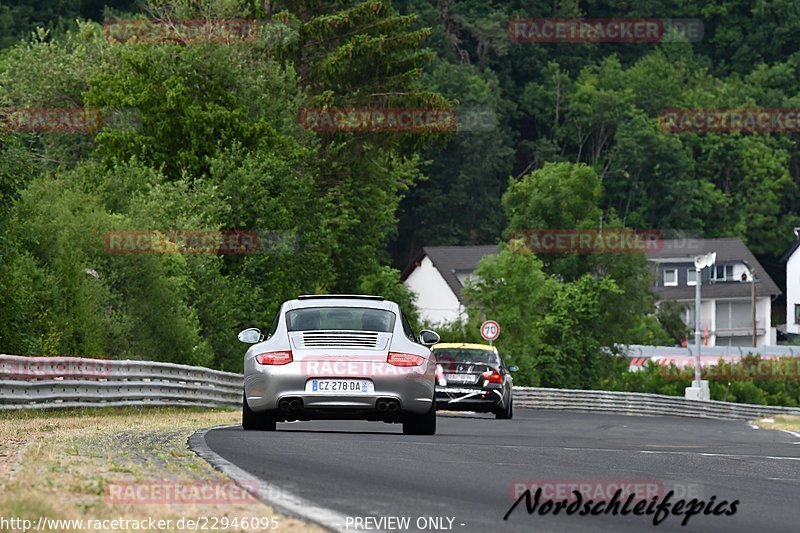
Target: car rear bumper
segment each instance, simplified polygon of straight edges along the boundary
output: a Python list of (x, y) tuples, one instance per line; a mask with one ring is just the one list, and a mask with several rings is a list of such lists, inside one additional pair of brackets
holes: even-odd
[[(331, 367), (319, 366), (321, 372), (309, 372), (305, 370), (315, 367), (294, 362), (284, 365), (271, 366), (254, 364), (245, 370), (245, 394), (250, 408), (255, 412), (278, 411), (281, 399), (300, 399), (303, 408), (295, 411), (311, 416), (327, 412), (332, 415), (338, 413), (344, 418), (351, 414), (378, 412), (378, 400), (391, 399), (399, 402), (398, 413), (425, 414), (432, 406), (434, 394), (434, 370), (432, 365), (399, 369), (387, 364), (370, 364), (373, 374), (359, 374), (331, 372)], [(374, 391), (360, 393), (348, 392), (310, 392), (306, 386), (308, 381), (316, 378), (351, 379), (366, 379), (372, 382)]]
[(503, 405), (503, 390), (498, 388), (464, 387), (457, 386), (447, 387), (436, 386), (436, 394), (435, 394), (437, 409), (441, 410), (464, 411), (491, 411)]

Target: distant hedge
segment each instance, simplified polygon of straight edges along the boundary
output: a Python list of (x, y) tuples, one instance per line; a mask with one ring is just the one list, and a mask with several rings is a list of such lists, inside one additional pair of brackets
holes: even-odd
[[(730, 402), (795, 407), (800, 406), (800, 358), (764, 359), (757, 355), (748, 354), (739, 361), (732, 363), (720, 360), (717, 365), (703, 368), (702, 376), (709, 381), (711, 399)], [(650, 360), (642, 370), (633, 372), (627, 370), (599, 383), (597, 389), (683, 396), (685, 388), (689, 386), (694, 377), (694, 366), (679, 368), (673, 364), (662, 365)]]

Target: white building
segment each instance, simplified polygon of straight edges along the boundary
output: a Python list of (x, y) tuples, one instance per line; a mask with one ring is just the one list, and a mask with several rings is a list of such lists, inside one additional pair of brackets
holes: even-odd
[(796, 253), (800, 247), (800, 228), (795, 228), (794, 232), (797, 239), (791, 248), (782, 258), (786, 263), (786, 332), (789, 334), (800, 335), (800, 253)]
[(461, 288), (477, 266), (478, 262), (485, 256), (497, 253), (497, 245), (484, 245), (480, 246), (446, 246), (424, 247), (402, 274), (401, 278), (405, 283), (417, 296), (417, 304), (422, 319), (433, 324), (447, 323), (466, 317), (464, 303), (461, 296)]
[[(776, 345), (776, 332), (771, 323), (771, 301), (782, 292), (739, 238), (719, 239), (697, 239), (665, 240), (659, 250), (650, 252), (647, 257), (655, 272), (656, 282), (652, 290), (660, 301), (668, 300), (677, 302), (685, 307), (683, 317), (689, 328), (694, 328), (695, 269), (693, 263), (694, 256), (716, 251), (716, 263), (711, 269), (704, 269), (701, 290), (701, 327), (708, 346), (752, 346), (752, 309), (754, 303), (756, 314), (756, 346)], [(423, 319), (435, 325), (467, 317), (460, 291), (482, 257), (497, 253), (497, 245), (479, 246), (454, 246), (424, 247), (402, 274), (403, 281), (417, 296), (417, 304)], [(791, 309), (790, 331), (800, 332), (800, 253), (793, 253), (800, 247), (798, 243), (791, 251), (786, 272), (794, 272), (793, 277), (788, 275), (787, 304)], [(750, 269), (755, 271), (755, 300), (751, 299)], [(689, 345), (695, 341), (693, 336), (688, 339)]]
[[(776, 331), (771, 324), (771, 301), (782, 292), (739, 238), (715, 239), (665, 240), (662, 249), (648, 253), (648, 260), (653, 265), (656, 275), (656, 284), (652, 290), (659, 300), (675, 301), (685, 306), (683, 319), (690, 328), (694, 328), (694, 307), (696, 270), (693, 263), (693, 256), (716, 252), (716, 264), (703, 270), (701, 289), (701, 329), (708, 346), (752, 346), (753, 324), (752, 313), (755, 306), (756, 346), (776, 345)], [(752, 297), (751, 270), (755, 272), (755, 298)], [(688, 342), (692, 345), (694, 337), (689, 337)], [(691, 242), (693, 246), (687, 248), (687, 242)]]

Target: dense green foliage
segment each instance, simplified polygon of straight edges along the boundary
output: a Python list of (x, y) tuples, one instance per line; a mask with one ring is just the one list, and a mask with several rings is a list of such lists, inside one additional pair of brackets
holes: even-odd
[[(510, 174), (517, 180), (548, 162), (586, 163), (596, 171), (605, 187), (599, 207), (612, 211), (626, 227), (684, 230), (705, 237), (741, 236), (776, 280), (784, 279), (778, 259), (792, 243), (800, 214), (796, 134), (674, 134), (660, 130), (658, 118), (664, 108), (796, 107), (799, 88), (797, 73), (800, 45), (790, 34), (800, 25), (800, 12), (792, 2), (726, 1), (712, 5), (689, 1), (544, 3), (527, 0), (399, 0), (400, 11), (418, 14), (420, 26), (433, 28), (430, 44), (437, 55), (426, 76), (445, 96), (468, 105), (484, 106), (496, 114), (496, 131), (461, 135), (425, 153), (432, 162), (428, 180), (420, 183), (401, 205), (400, 233), (392, 248), (398, 266), (406, 263), (420, 244), (486, 244), (506, 227), (500, 200)], [(515, 18), (578, 17), (627, 17), (696, 18), (705, 25), (700, 42), (630, 43), (515, 43), (508, 38), (508, 21)]]
[[(170, 360), (237, 370), (242, 365), (235, 332), (245, 326), (268, 325), (280, 301), (307, 292), (376, 292), (399, 301), (416, 321), (413, 299), (396, 274), (423, 245), (495, 243), (522, 229), (672, 228), (708, 237), (741, 236), (780, 283), (779, 258), (800, 222), (797, 134), (669, 134), (658, 125), (663, 108), (792, 107), (799, 103), (800, 13), (793, 2), (600, 1), (587, 3), (480, 0), (97, 0), (93, 2), (28, 0), (0, 4), (0, 107), (93, 107), (105, 110), (105, 128), (91, 133), (0, 133), (0, 349), (6, 353), (100, 355)], [(674, 343), (687, 333), (669, 305), (655, 313), (644, 258), (633, 254), (542, 256), (508, 245), (500, 254), (481, 263), (477, 281), (464, 291), (470, 302), (470, 323), (449, 325), (444, 340), (476, 340), (476, 323), (488, 315), (504, 324), (501, 347), (521, 368), (519, 383), (589, 388), (618, 379), (620, 362), (607, 348), (621, 342)], [(508, 37), (508, 22), (515, 17), (695, 17), (705, 24), (704, 38), (694, 43), (514, 43)], [(301, 109), (319, 107), (440, 107), (456, 107), (463, 128), (453, 134), (312, 132), (299, 126)], [(107, 231), (164, 229), (253, 230), (281, 237), (253, 255), (108, 254), (103, 245)], [(257, 18), (264, 27), (255, 42), (121, 43), (104, 38), (102, 22), (136, 17), (165, 19)]]
[[(703, 368), (703, 378), (708, 379), (711, 399), (715, 400), (762, 405), (778, 405), (794, 407), (800, 406), (800, 384), (796, 359), (764, 360), (756, 355), (749, 354), (736, 363), (727, 363), (720, 361), (718, 365)], [(620, 371), (613, 375), (596, 383), (592, 388), (606, 390), (613, 390), (682, 396), (694, 377), (694, 369), (690, 367), (678, 368), (673, 365), (661, 366), (651, 360), (644, 369), (636, 372)], [(783, 368), (783, 373), (778, 372), (779, 368)], [(759, 371), (760, 364), (763, 371)]]
[[(344, 26), (324, 16), (307, 17), (309, 7), (293, 2), (280, 25), (267, 25), (256, 42), (129, 43), (106, 40), (99, 24), (87, 21), (55, 40), (45, 34), (7, 50), (0, 73), (0, 102), (6, 107), (45, 108), (81, 106), (104, 109), (105, 126), (98, 132), (4, 134), (0, 145), (2, 192), (0, 299), (0, 344), (6, 353), (99, 355), (176, 361), (240, 370), (242, 348), (234, 334), (246, 325), (268, 326), (280, 302), (306, 292), (377, 292), (412, 306), (412, 297), (386, 262), (385, 244), (394, 227), (397, 202), (419, 174), (414, 142), (375, 137), (358, 138), (303, 131), (297, 119), (302, 107), (336, 95), (319, 89), (333, 83), (345, 91), (398, 91), (410, 98), (444, 102), (437, 94), (417, 89), (423, 55), (418, 48), (420, 32), (407, 30), (408, 22), (377, 2), (378, 9), (345, 10), (338, 15), (351, 18)], [(262, 242), (262, 253), (239, 255), (195, 254), (111, 254), (104, 247), (104, 236), (112, 230), (248, 230), (279, 238)], [(152, 12), (168, 9), (175, 19), (264, 17), (247, 2), (193, 2), (151, 3)], [(339, 72), (326, 66), (336, 54), (364, 54), (364, 64), (374, 66), (385, 60), (386, 77), (353, 77), (354, 69)], [(388, 55), (351, 36), (378, 26), (394, 42)], [(308, 57), (308, 49), (324, 50), (330, 56)]]
[[(649, 291), (651, 280), (643, 254), (542, 254), (540, 259), (526, 247), (513, 242), (496, 255), (485, 258), (478, 267), (475, 280), (463, 291), (470, 304), (468, 313), (474, 323), (469, 327), (476, 329), (481, 317), (491, 317), (503, 325), (504, 337), (501, 345), (509, 360), (521, 368), (519, 383), (554, 387), (591, 388), (601, 379), (614, 375), (617, 370), (613, 348), (617, 343), (668, 344), (672, 341), (654, 313), (654, 303)], [(507, 233), (524, 228), (590, 228), (603, 214), (598, 204), (602, 195), (602, 183), (590, 166), (565, 163), (548, 164), (519, 181), (512, 182), (502, 200), (509, 223)], [(608, 227), (621, 226), (612, 216), (605, 216)]]

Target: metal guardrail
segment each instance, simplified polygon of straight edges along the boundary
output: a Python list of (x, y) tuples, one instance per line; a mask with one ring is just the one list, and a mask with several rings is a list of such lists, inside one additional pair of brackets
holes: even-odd
[(741, 420), (747, 420), (779, 414), (789, 414), (800, 415), (800, 408), (731, 403), (718, 401), (697, 401), (675, 396), (639, 393), (587, 390), (557, 389), (526, 387), (514, 387), (514, 402), (517, 407), (571, 411), (600, 412), (633, 415), (657, 416), (666, 415), (699, 418)]
[[(240, 406), (242, 397), (243, 375), (180, 364), (130, 360), (107, 360), (64, 357), (31, 357), (0, 355), (0, 409), (161, 405), (214, 407), (223, 405)], [(601, 412), (634, 415), (668, 415), (699, 418), (728, 419), (749, 419), (778, 414), (800, 414), (800, 408), (764, 406), (713, 401), (705, 402), (670, 396), (639, 393), (523, 387), (514, 387), (514, 400), (517, 407), (571, 411)]]
[[(764, 357), (800, 357), (800, 346), (777, 345), (759, 347), (719, 346), (712, 347), (706, 346), (701, 347), (702, 356), (727, 357), (742, 357), (749, 353), (758, 354)], [(648, 358), (693, 357), (695, 353), (693, 344), (684, 347), (676, 346), (628, 345), (617, 345), (618, 349), (629, 358)]]
[(242, 405), (243, 375), (199, 367), (159, 362), (128, 360), (108, 360), (65, 357), (26, 357), (0, 354), (0, 409), (138, 405), (179, 405), (211, 407), (225, 405)]
[[(652, 361), (661, 366), (672, 364), (678, 367), (694, 367), (696, 355), (694, 346), (677, 347), (638, 345), (618, 345), (619, 353), (630, 359), (628, 368), (632, 371), (638, 371), (647, 366), (648, 362)], [(717, 365), (720, 359), (730, 363), (738, 361), (749, 353), (756, 354), (763, 360), (767, 360), (783, 358), (800, 358), (800, 346), (763, 346), (758, 348), (746, 347), (711, 347), (703, 346), (701, 350), (701, 366), (705, 367)]]

